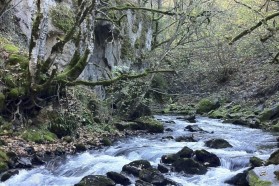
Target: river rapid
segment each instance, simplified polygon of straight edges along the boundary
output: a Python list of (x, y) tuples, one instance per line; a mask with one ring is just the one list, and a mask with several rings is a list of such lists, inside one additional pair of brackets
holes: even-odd
[[(214, 168), (209, 168), (208, 172), (204, 175), (189, 175), (174, 172), (163, 174), (167, 177), (179, 183), (184, 186), (206, 186), (211, 185), (218, 186), (222, 186), (226, 185), (224, 181), (236, 174), (246, 169), (249, 165), (249, 158), (255, 156), (266, 160), (269, 156), (277, 147), (276, 136), (258, 129), (252, 129), (241, 126), (224, 123), (220, 120), (198, 117), (195, 124), (178, 119), (176, 116), (154, 116), (159, 120), (164, 123), (165, 127), (173, 130), (171, 131), (153, 135), (144, 135), (122, 139), (114, 143), (112, 146), (97, 150), (92, 150), (79, 154), (69, 156), (51, 161), (47, 164), (30, 170), (20, 170), (19, 174), (0, 184), (2, 186), (71, 186), (79, 182), (84, 176), (92, 174), (97, 175), (104, 175), (110, 171), (121, 172), (122, 167), (132, 161), (142, 159), (148, 160), (155, 168), (160, 162), (161, 155), (177, 152), (186, 146), (194, 150), (204, 149), (217, 155), (221, 161), (221, 166)], [(213, 149), (206, 147), (204, 142), (214, 138), (221, 138), (226, 140), (234, 147), (223, 149)], [(175, 138), (181, 136), (189, 136), (193, 134), (197, 142), (177, 142), (174, 140), (161, 140), (165, 136), (172, 136)], [(201, 128), (210, 133), (193, 133), (183, 130), (188, 125), (197, 125)], [(129, 176), (133, 182), (136, 178)], [(173, 123), (166, 123), (171, 121)]]

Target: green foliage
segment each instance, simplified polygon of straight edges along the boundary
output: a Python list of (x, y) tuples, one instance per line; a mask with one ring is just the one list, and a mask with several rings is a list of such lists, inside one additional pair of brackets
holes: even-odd
[(59, 29), (66, 33), (68, 31), (73, 27), (75, 21), (74, 20), (75, 17), (74, 14), (73, 10), (63, 4), (58, 4), (57, 6), (52, 8), (50, 11), (50, 15), (53, 25)]
[(48, 128), (52, 133), (56, 134), (58, 138), (62, 138), (64, 136), (68, 136), (74, 133), (78, 126), (78, 120), (77, 116), (72, 113), (64, 112), (66, 113), (53, 113), (52, 117), (51, 115), (50, 118), (50, 122)]
[(19, 52), (19, 48), (12, 44), (7, 44), (3, 46), (3, 49), (8, 52), (11, 53), (15, 53)]
[(26, 92), (24, 91), (26, 91), (24, 87), (18, 87), (10, 89), (9, 93), (8, 91), (8, 96), (11, 98), (18, 98), (24, 95), (25, 95)]

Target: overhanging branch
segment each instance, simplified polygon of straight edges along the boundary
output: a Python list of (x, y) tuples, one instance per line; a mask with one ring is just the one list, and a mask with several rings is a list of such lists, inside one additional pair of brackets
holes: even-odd
[(148, 74), (157, 73), (176, 73), (176, 71), (172, 70), (162, 70), (150, 71), (146, 70), (145, 72), (138, 74), (123, 74), (119, 76), (112, 79), (106, 80), (102, 80), (94, 82), (81, 80), (71, 81), (73, 82), (63, 81), (63, 82), (65, 85), (70, 86), (82, 85), (89, 86), (96, 86), (100, 85), (104, 86), (108, 86), (118, 81), (123, 80), (130, 80), (139, 78), (147, 76)]
[(277, 12), (276, 12), (259, 21), (258, 23), (250, 28), (245, 30), (232, 39), (229, 43), (229, 45), (233, 45), (232, 44), (240, 39), (245, 36), (249, 34), (256, 29), (261, 26), (261, 25), (269, 20), (273, 19), (275, 17), (279, 16), (279, 11)]

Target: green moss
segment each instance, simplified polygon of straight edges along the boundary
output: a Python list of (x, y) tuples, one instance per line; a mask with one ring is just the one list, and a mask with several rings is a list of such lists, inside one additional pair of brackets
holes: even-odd
[(9, 161), (9, 159), (5, 152), (1, 150), (0, 151), (0, 160), (3, 161)]
[(261, 180), (253, 171), (249, 171), (248, 175), (249, 185), (254, 186), (268, 186), (272, 185), (272, 182)]
[(15, 53), (19, 52), (19, 48), (12, 44), (6, 44), (8, 45), (4, 45), (3, 48), (4, 50), (10, 53)]
[(22, 96), (25, 95), (25, 88), (23, 87), (16, 87), (18, 88), (13, 88), (9, 91), (8, 96), (12, 98), (17, 98)]
[(8, 170), (8, 166), (6, 162), (4, 162), (0, 161), (0, 173), (4, 172), (4, 171)]
[(209, 117), (212, 118), (221, 119), (222, 118), (226, 118), (227, 114), (228, 114), (226, 110), (222, 109), (217, 109), (219, 110), (214, 110), (209, 112)]
[(2, 93), (0, 93), (0, 112), (5, 106), (5, 95)]
[(66, 33), (66, 32), (70, 30), (74, 24), (74, 18), (75, 18), (73, 10), (63, 4), (58, 4), (57, 6), (52, 8), (50, 11), (50, 15), (53, 25), (59, 29)]
[(29, 60), (28, 60), (27, 56), (22, 55), (18, 54), (14, 54), (10, 55), (8, 60), (7, 61), (8, 64), (14, 65), (19, 63), (21, 66), (22, 67), (26, 68), (28, 65)]
[(10, 75), (6, 75), (3, 79), (4, 82), (6, 86), (10, 87), (11, 88), (17, 87), (16, 86), (15, 80), (13, 76), (9, 74)]
[(205, 98), (206, 99), (201, 99), (197, 105), (196, 107), (197, 109), (197, 113), (200, 114), (207, 113), (212, 110), (216, 109), (218, 107), (216, 103), (216, 102), (213, 101)]
[(139, 129), (146, 130), (149, 132), (156, 133), (160, 133), (164, 131), (164, 129), (163, 124), (151, 117), (145, 116), (143, 117), (141, 117), (136, 120), (137, 124), (138, 123), (140, 124), (136, 127), (139, 127)]
[(278, 123), (270, 128), (272, 129), (270, 130), (277, 132), (279, 132), (279, 123)]
[(54, 142), (56, 138), (57, 139), (56, 135), (48, 131), (42, 130), (32, 130), (28, 131), (24, 131), (23, 135), (22, 133), (22, 138), (26, 140), (27, 141), (36, 142), (34, 143), (39, 143)]

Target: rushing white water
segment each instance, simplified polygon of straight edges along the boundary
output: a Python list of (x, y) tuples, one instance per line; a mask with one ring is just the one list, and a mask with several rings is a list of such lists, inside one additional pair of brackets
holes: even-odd
[[(276, 139), (272, 134), (264, 132), (258, 129), (247, 128), (230, 124), (224, 124), (219, 120), (204, 118), (198, 118), (196, 125), (205, 130), (214, 133), (194, 133), (194, 138), (200, 140), (197, 142), (176, 142), (173, 140), (162, 140), (162, 136), (171, 136), (175, 137), (184, 136), (188, 136), (193, 133), (183, 130), (188, 125), (194, 125), (184, 121), (180, 120), (173, 116), (157, 116), (155, 117), (163, 122), (168, 121), (173, 121), (176, 123), (170, 124), (165, 123), (165, 127), (171, 128), (174, 132), (165, 132), (164, 134), (148, 135), (137, 137), (132, 137), (118, 141), (113, 146), (98, 150), (89, 151), (75, 156), (69, 156), (64, 159), (49, 162), (46, 166), (42, 166), (31, 170), (21, 170), (19, 174), (15, 176), (3, 183), (0, 183), (0, 186), (57, 186), (71, 186), (79, 182), (84, 176), (92, 174), (98, 175), (105, 174), (109, 171), (121, 172), (122, 166), (134, 160), (143, 159), (149, 160), (153, 166), (157, 166), (160, 161), (161, 156), (170, 153), (176, 153), (186, 145), (193, 150), (204, 149), (217, 155), (221, 160), (221, 167), (209, 168), (209, 171), (204, 175), (187, 175), (180, 173), (171, 173), (165, 174), (165, 176), (185, 186), (206, 186), (210, 185), (219, 186), (227, 185), (223, 182), (232, 176), (248, 167), (250, 157), (255, 156), (263, 159), (267, 159), (276, 146)], [(223, 149), (212, 149), (204, 146), (204, 141), (214, 138), (221, 138), (226, 140), (234, 147)], [(131, 180), (136, 179), (130, 176)]]

